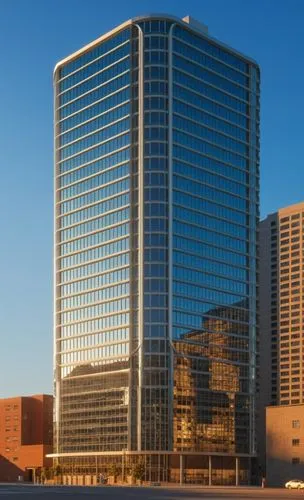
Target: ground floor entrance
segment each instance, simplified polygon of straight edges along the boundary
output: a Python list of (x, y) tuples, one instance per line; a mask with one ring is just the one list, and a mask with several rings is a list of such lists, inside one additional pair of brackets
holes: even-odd
[(233, 456), (216, 454), (186, 453), (173, 452), (169, 453), (143, 452), (145, 453), (122, 451), (111, 454), (97, 453), (93, 455), (87, 454), (54, 456), (56, 465), (60, 467), (62, 482), (66, 484), (83, 485), (92, 485), (105, 481), (113, 483), (126, 483), (133, 484), (137, 482), (152, 483), (168, 483), (234, 486), (251, 484), (252, 457), (246, 456)]

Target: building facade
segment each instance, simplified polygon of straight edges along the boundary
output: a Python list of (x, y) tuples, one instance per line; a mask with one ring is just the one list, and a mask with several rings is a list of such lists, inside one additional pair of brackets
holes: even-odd
[[(267, 360), (265, 364), (271, 366), (271, 386), (268, 404), (278, 404), (283, 405), (304, 403), (304, 388), (301, 383), (302, 369), (302, 338), (303, 326), (302, 305), (304, 297), (304, 290), (302, 286), (302, 272), (304, 260), (302, 239), (304, 223), (304, 203), (299, 203), (282, 209), (276, 213), (269, 216), (260, 224), (261, 240), (261, 267), (265, 272), (261, 281), (261, 338), (271, 337), (271, 363)], [(262, 304), (267, 305), (262, 310)]]
[(255, 431), (256, 349), (257, 224), (259, 214), (259, 69), (256, 63), (210, 37), (205, 27), (189, 18), (182, 20), (168, 16), (149, 16), (130, 20), (57, 64), (54, 75), (55, 97), (55, 387), (55, 456), (62, 467), (80, 474), (100, 473), (113, 461), (145, 459), (146, 479), (198, 481), (217, 484), (248, 481), (251, 459), (256, 454)]
[(0, 399), (0, 481), (16, 482), (20, 476), (24, 480), (35, 480), (35, 472), (43, 467), (50, 467), (53, 461), (45, 456), (53, 451), (53, 396), (49, 395), (35, 395), (27, 397), (20, 397)]
[[(304, 203), (298, 203), (284, 208), (275, 213), (270, 215), (260, 223), (260, 268), (261, 272), (260, 289), (260, 320), (261, 342), (264, 348), (261, 352), (261, 373), (263, 377), (261, 385), (260, 413), (261, 417), (260, 434), (259, 442), (265, 442), (265, 407), (269, 405), (282, 405), (281, 415), (287, 405), (298, 405), (304, 403), (304, 388), (301, 382), (303, 374), (302, 361), (303, 344), (302, 340), (303, 328), (303, 319), (302, 308), (304, 296), (304, 290), (302, 286), (304, 257), (303, 258)], [(263, 450), (261, 456), (265, 455)], [(268, 435), (268, 426), (266, 431)]]
[(298, 478), (302, 479), (304, 474), (304, 404), (297, 405), (284, 405), (268, 407), (266, 410), (267, 430), (266, 440), (267, 458), (267, 484), (270, 486), (283, 486), (288, 481), (294, 478)]

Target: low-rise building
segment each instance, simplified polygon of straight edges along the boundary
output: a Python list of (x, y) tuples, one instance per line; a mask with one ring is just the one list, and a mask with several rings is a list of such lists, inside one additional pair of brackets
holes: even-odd
[(291, 405), (271, 406), (266, 408), (266, 452), (267, 462), (266, 466), (267, 474), (267, 486), (283, 486), (288, 480), (296, 478), (304, 480), (304, 404), (297, 405)]
[(34, 480), (37, 469), (52, 466), (52, 460), (46, 457), (47, 454), (52, 452), (53, 444), (53, 396), (49, 395), (33, 395), (35, 396), (9, 398), (0, 400), (0, 481)]

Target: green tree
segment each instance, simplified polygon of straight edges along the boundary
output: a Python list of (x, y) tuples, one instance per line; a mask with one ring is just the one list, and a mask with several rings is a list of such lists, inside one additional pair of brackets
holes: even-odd
[(58, 464), (54, 467), (53, 468), (53, 477), (57, 479), (57, 483), (59, 478), (61, 479), (62, 471), (62, 469), (60, 465)]
[(108, 469), (108, 475), (113, 477), (114, 478), (114, 482), (116, 482), (117, 478), (121, 472), (120, 466), (119, 468), (116, 463), (111, 463)]
[(140, 459), (134, 463), (132, 467), (132, 475), (136, 480), (143, 481), (145, 474), (145, 464), (143, 459)]
[(42, 466), (40, 474), (41, 482), (42, 483), (44, 484), (47, 476), (46, 472), (46, 468), (44, 467), (43, 467)]

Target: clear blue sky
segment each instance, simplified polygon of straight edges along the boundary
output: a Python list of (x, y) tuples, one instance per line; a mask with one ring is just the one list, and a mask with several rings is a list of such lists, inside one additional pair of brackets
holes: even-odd
[(208, 25), (210, 34), (254, 58), (260, 63), (262, 72), (261, 215), (265, 215), (285, 205), (304, 200), (303, 137), (303, 106), (304, 70), (303, 57), (304, 35), (303, 25), (304, 13), (304, 0), (161, 0), (114, 0), (110, 2), (99, 0), (0, 0), (0, 45), (1, 49), (0, 84), (0, 162), (1, 173), (0, 194), (0, 327), (1, 331), (0, 366), (0, 397), (12, 395), (52, 391), (52, 173), (53, 166), (52, 111), (52, 73), (55, 62), (132, 16), (154, 12), (166, 12), (181, 17), (189, 14)]

